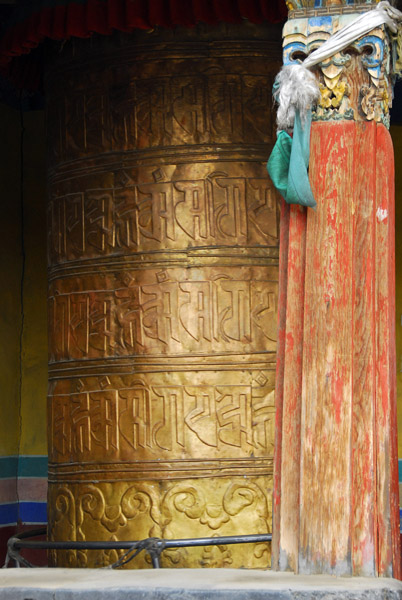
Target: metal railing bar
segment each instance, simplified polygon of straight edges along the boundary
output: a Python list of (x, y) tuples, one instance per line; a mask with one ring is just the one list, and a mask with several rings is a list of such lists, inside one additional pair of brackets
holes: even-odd
[[(81, 550), (85, 549), (90, 550), (125, 549), (129, 549), (144, 540), (122, 541), (95, 541), (91, 542), (87, 541), (70, 541), (66, 542), (62, 541), (26, 541), (14, 535), (13, 547), (17, 549), (37, 549), (60, 550), (64, 549)], [(267, 542), (272, 540), (272, 534), (255, 534), (253, 535), (225, 536), (219, 537), (192, 538), (176, 539), (163, 539), (157, 538), (164, 544), (164, 548), (177, 548), (184, 547), (233, 544), (244, 543), (258, 543)]]
[(10, 538), (7, 545), (8, 549), (5, 568), (8, 564), (10, 559), (14, 560), (18, 566), (23, 565), (29, 567), (35, 566), (21, 556), (18, 551), (24, 549), (49, 550), (107, 550), (118, 549), (126, 551), (118, 560), (107, 568), (115, 568), (125, 565), (138, 555), (141, 551), (145, 551), (150, 556), (153, 568), (160, 568), (160, 560), (162, 552), (169, 548), (176, 548), (238, 544), (245, 543), (264, 543), (272, 541), (272, 533), (213, 537), (173, 539), (151, 538), (133, 541), (33, 541), (28, 538), (46, 534), (46, 527), (17, 534)]

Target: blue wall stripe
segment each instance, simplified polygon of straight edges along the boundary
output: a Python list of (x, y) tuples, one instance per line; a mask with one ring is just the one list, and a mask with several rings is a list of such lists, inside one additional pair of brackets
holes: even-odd
[[(399, 482), (401, 482), (402, 484), (402, 459), (399, 459), (398, 462), (398, 468), (399, 478), (398, 476)], [(400, 502), (402, 502), (402, 498), (401, 497)]]
[(47, 503), (31, 502), (20, 502), (20, 512), (19, 516), (20, 520), (24, 523), (47, 523)]
[(16, 524), (18, 519), (18, 507), (17, 503), (9, 503), (7, 504), (0, 504), (0, 525)]
[(47, 523), (47, 504), (40, 502), (21, 502), (19, 503), (15, 502), (11, 503), (0, 504), (0, 526), (3, 526), (11, 524), (16, 524), (18, 520), (23, 523)]
[(39, 456), (22, 456), (18, 457), (16, 456), (0, 457), (0, 478), (10, 478), (18, 476), (21, 477), (47, 477), (48, 471), (48, 457), (43, 455)]

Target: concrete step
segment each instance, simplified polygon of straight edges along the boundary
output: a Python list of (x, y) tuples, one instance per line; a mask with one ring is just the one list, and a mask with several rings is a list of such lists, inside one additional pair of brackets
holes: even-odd
[(0, 571), (0, 600), (202, 600), (339, 600), (391, 600), (402, 599), (402, 583), (394, 579), (380, 578), (335, 577), (320, 575), (303, 576), (269, 571), (225, 569), (190, 569), (128, 570), (114, 571), (107, 569), (22, 569), (4, 569)]

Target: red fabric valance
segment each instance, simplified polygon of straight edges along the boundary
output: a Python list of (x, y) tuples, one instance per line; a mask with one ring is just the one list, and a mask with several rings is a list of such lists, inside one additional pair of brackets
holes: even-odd
[(244, 17), (255, 24), (265, 21), (273, 23), (283, 21), (287, 15), (285, 0), (85, 0), (68, 2), (51, 6), (48, 2), (32, 2), (30, 12), (24, 18), (10, 27), (0, 41), (0, 66), (4, 68), (15, 57), (28, 53), (45, 39), (64, 40), (73, 37), (88, 38), (94, 33), (109, 35), (116, 31), (130, 32), (136, 29), (150, 29), (156, 26), (169, 27), (180, 26), (191, 27), (200, 22), (214, 25), (221, 21), (231, 23), (240, 23)]

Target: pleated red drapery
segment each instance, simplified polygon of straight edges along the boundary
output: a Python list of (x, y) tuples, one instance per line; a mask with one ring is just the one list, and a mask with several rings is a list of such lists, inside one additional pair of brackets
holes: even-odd
[(54, 40), (64, 40), (73, 37), (86, 38), (94, 34), (109, 35), (116, 31), (130, 32), (136, 29), (150, 29), (156, 26), (169, 27), (180, 26), (191, 27), (200, 22), (215, 26), (218, 22), (239, 23), (245, 18), (255, 24), (265, 21), (274, 23), (284, 20), (287, 15), (285, 0), (99, 0), (89, 0), (50, 5), (49, 1), (33, 2), (28, 12), (17, 22), (9, 26), (0, 42), (0, 66), (4, 67), (15, 57), (28, 53), (47, 38)]

